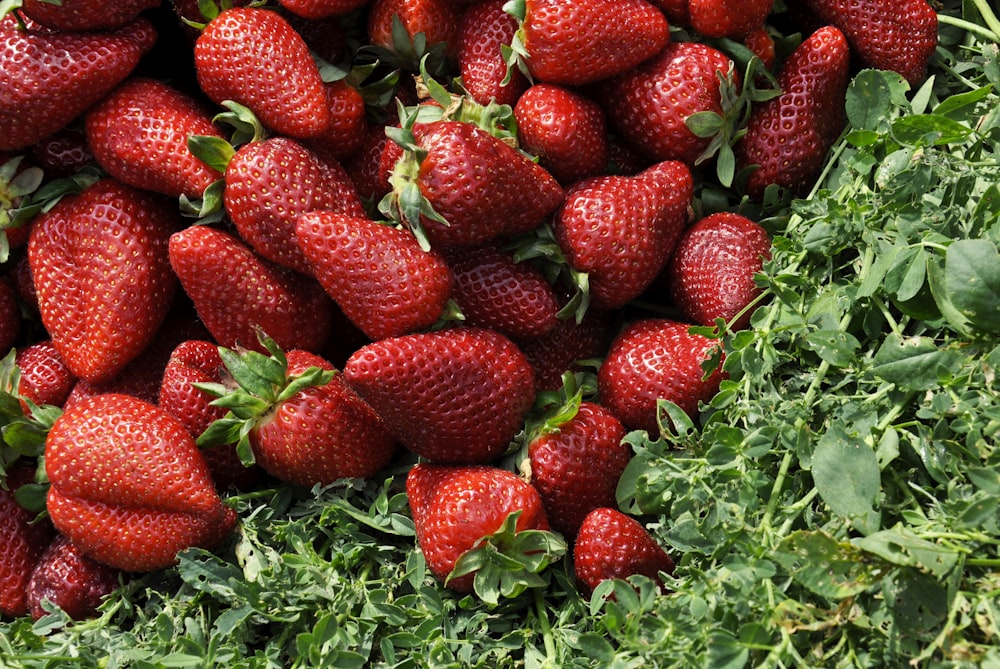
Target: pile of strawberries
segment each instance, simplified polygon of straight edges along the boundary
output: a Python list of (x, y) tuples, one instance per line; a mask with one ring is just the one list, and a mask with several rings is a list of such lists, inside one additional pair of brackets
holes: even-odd
[[(497, 531), (553, 530), (572, 542), (577, 577), (585, 590), (613, 576), (669, 574), (674, 562), (638, 521), (616, 510), (615, 488), (632, 452), (622, 439), (630, 429), (659, 434), (657, 404), (666, 399), (695, 417), (722, 382), (715, 340), (689, 331), (691, 325), (746, 328), (760, 295), (753, 278), (769, 254), (770, 240), (761, 225), (734, 211), (705, 212), (695, 196), (716, 163), (731, 160), (732, 189), (748, 201), (807, 192), (844, 125), (842, 99), (853, 68), (894, 69), (912, 85), (921, 82), (937, 40), (937, 15), (924, 0), (805, 0), (777, 16), (770, 0), (298, 0), (217, 6), (192, 0), (20, 0), (0, 21), (0, 222), (4, 229), (0, 283), (0, 346), (7, 352), (2, 403), (5, 442), (0, 449), (0, 615), (41, 617), (45, 600), (83, 618), (128, 574), (167, 568), (184, 547), (219, 548), (240, 520), (221, 495), (276, 480), (302, 487), (373, 475), (406, 457), (415, 461), (405, 482), (419, 544), (433, 573), (444, 581), (469, 550)], [(803, 39), (789, 54), (775, 48), (778, 23)], [(525, 447), (517, 473), (498, 464), (514, 443)], [(722, 43), (755, 55), (744, 71)], [(472, 589), (471, 572), (446, 581), (457, 590)]]

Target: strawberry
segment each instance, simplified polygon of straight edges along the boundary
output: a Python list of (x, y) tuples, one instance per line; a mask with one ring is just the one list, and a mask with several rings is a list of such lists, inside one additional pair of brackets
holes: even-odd
[(284, 17), (274, 10), (261, 7), (232, 7), (221, 12), (205, 26), (195, 43), (194, 58), (197, 81), (203, 92), (217, 104), (232, 100), (249, 108), (267, 128), (278, 134), (301, 138), (317, 137), (326, 131), (332, 121), (325, 90), (318, 68), (305, 42)]
[(177, 283), (167, 258), (167, 239), (181, 225), (175, 208), (154, 196), (110, 179), (102, 179), (75, 195), (64, 197), (51, 209), (37, 218), (32, 227), (28, 247), (29, 262), (43, 323), (56, 349), (75, 376), (97, 384), (111, 379), (142, 352), (155, 335), (171, 306)]
[(609, 579), (624, 579), (636, 575), (643, 575), (659, 582), (663, 586), (662, 574), (671, 575), (675, 567), (673, 559), (638, 520), (615, 509), (606, 507), (593, 510), (583, 519), (575, 542), (573, 552), (574, 571), (578, 582), (586, 592), (592, 592), (600, 583)]
[(746, 135), (734, 146), (738, 171), (757, 165), (745, 184), (746, 193), (753, 199), (762, 199), (766, 187), (774, 184), (787, 189), (794, 195), (801, 195), (809, 188), (822, 167), (826, 154), (844, 127), (845, 115), (843, 102), (848, 81), (850, 58), (848, 43), (840, 29), (827, 25), (813, 33), (795, 49), (785, 62), (777, 79), (782, 95), (755, 105), (746, 126)]
[(105, 96), (130, 74), (153, 45), (158, 32), (148, 20), (138, 19), (116, 30), (107, 32), (76, 32), (54, 31), (31, 22), (22, 30), (15, 15), (0, 16), (0, 151), (27, 147), (54, 134), (66, 126), (82, 112)]
[(296, 236), (301, 249), (310, 264), (311, 272), (352, 323), (371, 339), (377, 340), (427, 329), (442, 317), (451, 294), (452, 274), (444, 258), (436, 250), (424, 251), (408, 231), (375, 222), (361, 216), (352, 216), (330, 211), (315, 211), (298, 217)]
[(764, 69), (770, 71), (774, 68), (776, 61), (776, 45), (773, 37), (765, 26), (761, 25), (752, 29), (742, 36), (741, 41), (752, 53), (760, 59)]
[(709, 146), (712, 138), (696, 136), (686, 125), (687, 117), (700, 112), (713, 112), (723, 116), (720, 76), (738, 78), (730, 58), (717, 49), (698, 42), (673, 42), (651, 59), (602, 84), (599, 95), (608, 115), (610, 125), (624, 139), (654, 160), (680, 160), (692, 166)]
[(715, 395), (724, 376), (719, 368), (706, 377), (702, 365), (717, 349), (718, 343), (700, 334), (689, 333), (689, 324), (662, 318), (644, 318), (627, 325), (613, 341), (598, 371), (599, 402), (608, 409), (630, 430), (645, 430), (654, 437), (660, 434), (657, 403), (660, 399), (672, 402), (692, 417), (698, 413), (700, 402), (707, 402)]
[(174, 565), (178, 551), (190, 547), (216, 549), (236, 523), (235, 511), (223, 504), (216, 491), (203, 455), (182, 424), (157, 406), (129, 396), (111, 393), (80, 400), (67, 410), (53, 423), (45, 442), (46, 471), (51, 482), (46, 503), (54, 526), (92, 559), (123, 571), (146, 572)]
[(22, 330), (22, 319), (17, 292), (10, 278), (5, 275), (0, 275), (0, 352), (7, 352), (16, 344)]
[(44, 139), (33, 145), (29, 149), (31, 160), (44, 171), (46, 178), (58, 178), (71, 176), (84, 167), (95, 162), (95, 158), (87, 142), (85, 133), (81, 129), (71, 125)]
[(367, 4), (369, 0), (279, 0), (280, 7), (297, 16), (314, 21), (331, 17), (345, 15)]
[(555, 327), (546, 334), (528, 339), (515, 340), (533, 366), (538, 391), (558, 390), (562, 385), (562, 379), (565, 371), (579, 371), (581, 361), (598, 359), (604, 356), (615, 334), (616, 322), (616, 312), (589, 308), (578, 322), (575, 318), (559, 319)]
[(34, 568), (54, 533), (50, 521), (34, 522), (36, 514), (21, 506), (15, 498), (15, 491), (21, 486), (32, 482), (34, 473), (32, 468), (23, 463), (8, 468), (5, 478), (0, 477), (0, 544), (4, 547), (0, 555), (0, 615), (15, 617), (27, 614), (26, 588)]
[(72, 619), (81, 620), (95, 616), (103, 599), (119, 588), (123, 574), (117, 569), (98, 562), (88, 557), (64, 535), (58, 533), (44, 551), (34, 569), (26, 589), (26, 597), (29, 613), (35, 621), (47, 614), (46, 605), (56, 606), (61, 609)]
[(362, 347), (347, 360), (343, 370), (345, 379), (377, 412), (402, 445), (426, 459), (444, 463), (485, 464), (503, 453), (519, 430), (535, 396), (533, 371), (525, 356), (509, 339), (494, 331), (470, 326), (425, 333), (417, 333), (373, 342)]
[(220, 173), (192, 154), (188, 146), (190, 136), (205, 135), (223, 138), (213, 123), (211, 114), (200, 102), (163, 82), (145, 77), (134, 77), (123, 83), (88, 112), (85, 117), (87, 143), (100, 166), (109, 174), (125, 184), (177, 198), (183, 195), (192, 198), (200, 198), (208, 186), (222, 177)]
[(462, 86), (474, 100), (486, 106), (492, 99), (499, 104), (514, 105), (528, 86), (528, 81), (523, 73), (515, 68), (509, 70), (500, 48), (510, 44), (518, 28), (518, 21), (504, 10), (507, 0), (485, 0), (471, 5), (463, 11), (458, 27), (457, 44), (457, 59), (461, 77)]
[(712, 38), (731, 37), (739, 38), (763, 24), (773, 8), (774, 0), (688, 0), (688, 9), (691, 27), (704, 36)]
[(770, 257), (770, 239), (763, 227), (748, 218), (732, 212), (720, 212), (706, 216), (684, 231), (666, 270), (671, 298), (685, 319), (697, 324), (711, 326), (718, 317), (730, 323), (730, 328), (736, 330), (747, 328), (752, 312), (748, 308), (762, 292), (754, 281), (754, 275), (761, 271), (764, 260)]
[(61, 407), (66, 400), (77, 380), (50, 340), (41, 340), (18, 349), (15, 361), (20, 373), (19, 384), (17, 390), (22, 399), (22, 409), (28, 414), (28, 408), (23, 402), (24, 398), (38, 405), (44, 404)]
[(693, 195), (693, 179), (688, 167), (679, 161), (663, 161), (634, 176), (599, 176), (584, 180), (571, 187), (553, 220), (553, 233), (570, 266), (588, 275), (591, 305), (604, 309), (619, 308), (641, 294), (666, 264), (682, 229), (686, 226)]
[(511, 534), (534, 530), (549, 530), (548, 522), (538, 491), (511, 471), (489, 466), (450, 466), (419, 463), (407, 475), (406, 490), (414, 522), (417, 542), (431, 572), (451, 589), (460, 592), (472, 592), (476, 572), (451, 575), (462, 558), (503, 530), (511, 514), (518, 513)]
[(359, 90), (345, 80), (338, 80), (324, 84), (331, 117), (331, 121), (325, 133), (309, 142), (309, 147), (321, 155), (341, 164), (349, 160), (360, 151), (368, 136), (369, 124), (364, 96)]
[(286, 354), (264, 337), (262, 344), (270, 353), (270, 357), (251, 351), (239, 355), (232, 351), (219, 351), (237, 387), (231, 391), (223, 386), (199, 386), (218, 396), (217, 404), (233, 408), (229, 414), (211, 425), (198, 441), (202, 445), (216, 448), (218, 444), (235, 443), (245, 461), (255, 462), (266, 471), (280, 480), (303, 486), (325, 485), (342, 478), (371, 476), (387, 465), (396, 452), (396, 443), (375, 411), (356, 394), (328, 361), (310, 352), (295, 349)]
[(926, 0), (807, 0), (804, 4), (826, 22), (835, 26), (841, 30), (864, 67), (894, 71), (907, 80), (912, 87), (918, 86), (926, 76), (927, 65), (937, 46), (938, 34), (938, 20), (936, 12)]
[(237, 237), (227, 232), (205, 226), (193, 226), (172, 234), (169, 240), (170, 264), (204, 324), (218, 344), (229, 347), (240, 345), (259, 350), (257, 328), (262, 329), (285, 349), (301, 348), (313, 351), (320, 349), (330, 334), (331, 318), (329, 299), (320, 285), (310, 278), (262, 258)]
[(372, 0), (368, 8), (367, 23), (368, 43), (391, 54), (400, 61), (402, 68), (417, 72), (422, 55), (436, 52), (453, 59), (461, 9), (451, 0)]
[(520, 96), (514, 108), (521, 148), (539, 158), (539, 164), (544, 167), (563, 185), (569, 185), (584, 178), (604, 173), (608, 166), (610, 146), (605, 115), (600, 105), (590, 98), (561, 86), (540, 83), (531, 87)]
[(81, 31), (112, 30), (122, 27), (137, 18), (143, 11), (156, 7), (160, 4), (160, 0), (122, 0), (112, 3), (108, 3), (102, 0), (74, 0), (70, 2), (53, 2), (49, 0), (21, 0), (21, 10), (25, 16), (43, 26), (59, 31)]
[(649, 0), (649, 2), (661, 10), (671, 25), (683, 27), (690, 27), (689, 0)]

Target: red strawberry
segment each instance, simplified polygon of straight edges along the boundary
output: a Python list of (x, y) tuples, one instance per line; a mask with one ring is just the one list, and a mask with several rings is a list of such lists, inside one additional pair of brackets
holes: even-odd
[(535, 396), (533, 371), (525, 356), (509, 339), (491, 330), (465, 327), (425, 333), (420, 333), (382, 340), (365, 345), (348, 358), (343, 371), (346, 380), (378, 413), (403, 446), (429, 460), (448, 463), (481, 464), (489, 462), (505, 451), (519, 430)]
[[(344, 165), (348, 172), (363, 202), (378, 202), (392, 189), (387, 180), (395, 161), (383, 168), (382, 157), (386, 146), (400, 147), (389, 139), (385, 133), (386, 125), (379, 123), (370, 124), (361, 147)], [(394, 159), (398, 160), (401, 154), (396, 154)]]
[(673, 42), (651, 59), (602, 84), (600, 93), (611, 126), (627, 141), (654, 160), (680, 160), (692, 166), (709, 145), (711, 137), (698, 137), (686, 125), (687, 117), (700, 112), (713, 112), (723, 115), (720, 75), (737, 77), (731, 59), (720, 51), (705, 44), (693, 42)]
[(261, 141), (251, 142), (240, 147), (232, 157), (225, 172), (224, 205), (241, 238), (265, 259), (304, 274), (311, 274), (312, 265), (301, 251), (295, 235), (295, 228), (299, 215), (314, 210), (328, 210), (358, 217), (366, 214), (352, 181), (339, 162), (325, 160), (295, 140), (283, 137), (274, 137)]
[(217, 343), (230, 348), (239, 345), (258, 350), (257, 329), (262, 329), (284, 349), (301, 348), (312, 351), (320, 350), (331, 332), (331, 305), (321, 286), (311, 278), (265, 260), (232, 234), (205, 226), (193, 226), (171, 235), (169, 242), (170, 262), (185, 292), (194, 304), (198, 314)]
[(48, 613), (43, 606), (46, 602), (61, 609), (72, 619), (79, 620), (93, 617), (104, 598), (120, 587), (121, 572), (117, 569), (89, 558), (64, 535), (58, 534), (50, 543), (40, 558), (27, 585), (26, 598), (31, 617), (37, 620)]
[(562, 184), (568, 185), (584, 178), (604, 173), (609, 165), (610, 145), (604, 111), (596, 101), (572, 90), (552, 84), (536, 84), (522, 94), (514, 107), (521, 149), (539, 157), (539, 164), (544, 167)]
[(649, 0), (650, 3), (658, 7), (664, 14), (671, 25), (686, 27), (690, 27), (690, 16), (688, 6), (690, 0)]
[(157, 33), (152, 23), (140, 18), (112, 32), (78, 32), (53, 31), (30, 22), (26, 29), (19, 28), (16, 15), (9, 14), (0, 18), (0, 150), (25, 148), (58, 132), (82, 112), (105, 96), (131, 73), (155, 42)]
[(281, 7), (298, 16), (311, 20), (318, 20), (333, 16), (343, 16), (367, 4), (369, 0), (278, 0)]
[(375, 340), (428, 329), (441, 318), (451, 294), (452, 274), (444, 258), (436, 251), (424, 251), (408, 231), (375, 222), (361, 216), (350, 216), (331, 211), (313, 211), (298, 218), (296, 233), (299, 245), (310, 264), (312, 274), (339, 306), (346, 317), (368, 337)]
[(710, 357), (718, 343), (701, 335), (688, 333), (689, 324), (666, 319), (646, 318), (629, 324), (614, 340), (598, 372), (598, 387), (600, 403), (612, 412), (627, 429), (643, 429), (654, 437), (659, 436), (657, 400), (671, 401), (693, 417), (699, 411), (699, 402), (707, 402), (716, 394), (724, 374), (718, 368), (706, 378), (702, 363)]
[(531, 530), (545, 530), (549, 528), (544, 509), (537, 490), (509, 470), (486, 466), (447, 466), (422, 463), (414, 466), (407, 476), (406, 489), (415, 526), (417, 542), (432, 573), (450, 588), (459, 592), (473, 591), (474, 572), (448, 579), (461, 558), (500, 530), (512, 513), (519, 512), (514, 529), (516, 533)]
[(747, 194), (754, 199), (761, 199), (767, 186), (774, 184), (788, 189), (794, 195), (799, 195), (809, 188), (822, 167), (826, 154), (844, 127), (845, 112), (843, 103), (849, 76), (849, 46), (843, 34), (837, 27), (827, 26), (816, 31), (794, 50), (784, 64), (778, 78), (781, 95), (759, 104), (755, 107), (747, 124), (745, 136), (735, 146), (738, 171), (756, 165), (745, 186)]
[(524, 63), (535, 81), (573, 86), (595, 82), (627, 71), (661, 51), (670, 42), (669, 25), (660, 10), (645, 0), (525, 0), (511, 12), (522, 21), (517, 37), (520, 43), (514, 50), (524, 50)]
[(688, 167), (679, 161), (664, 161), (634, 176), (599, 176), (579, 182), (570, 188), (553, 221), (554, 236), (573, 269), (588, 274), (592, 306), (608, 309), (621, 307), (642, 293), (664, 267), (682, 230), (687, 224), (693, 193), (693, 179)]
[(97, 161), (104, 170), (122, 182), (137, 188), (177, 197), (200, 198), (207, 187), (223, 175), (192, 154), (188, 147), (188, 138), (200, 135), (223, 137), (214, 125), (209, 111), (193, 98), (161, 81), (142, 77), (128, 80), (111, 93), (87, 113), (85, 118), (87, 142)]
[(770, 257), (770, 239), (763, 227), (746, 217), (730, 212), (720, 212), (706, 216), (684, 231), (676, 247), (667, 269), (671, 298), (686, 320), (709, 327), (718, 317), (728, 322), (740, 315), (730, 326), (733, 330), (747, 328), (753, 311), (744, 311), (762, 291), (754, 282), (754, 275), (761, 271), (764, 260)]
[(904, 77), (915, 88), (926, 77), (927, 65), (937, 46), (938, 34), (938, 14), (926, 0), (807, 0), (804, 4), (826, 22), (832, 24), (841, 30), (865, 67), (894, 71)]
[(309, 147), (321, 155), (329, 157), (339, 163), (343, 163), (349, 160), (359, 152), (367, 139), (369, 130), (369, 123), (365, 101), (361, 92), (345, 80), (338, 80), (325, 84), (325, 90), (332, 120), (325, 133), (309, 142)]
[(17, 292), (11, 280), (5, 275), (0, 275), (0, 353), (6, 353), (15, 345), (22, 330), (22, 323), (23, 319), (20, 309)]
[(463, 87), (476, 102), (485, 105), (494, 100), (499, 104), (514, 105), (528, 85), (528, 81), (522, 72), (516, 68), (509, 69), (510, 77), (507, 81), (508, 67), (500, 48), (510, 44), (518, 28), (518, 21), (504, 10), (507, 0), (486, 0), (472, 4), (464, 10), (459, 23), (457, 41), (457, 58)]
[(284, 17), (274, 10), (261, 7), (233, 7), (222, 12), (208, 23), (196, 40), (194, 54), (197, 81), (206, 95), (216, 103), (232, 100), (251, 109), (263, 125), (278, 134), (301, 138), (318, 137), (329, 127), (331, 118), (325, 90), (318, 68), (305, 42)]
[(609, 579), (624, 579), (634, 575), (642, 575), (663, 583), (661, 574), (672, 574), (675, 566), (671, 557), (636, 519), (613, 508), (599, 508), (590, 512), (583, 521), (576, 539), (573, 552), (574, 568), (576, 578), (585, 591), (591, 592), (602, 582)]
[(85, 166), (95, 162), (93, 154), (87, 143), (85, 134), (81, 129), (71, 125), (45, 139), (33, 145), (29, 148), (31, 160), (44, 170), (46, 178), (58, 178), (71, 176)]
[(20, 464), (8, 468), (5, 478), (0, 477), (0, 545), (4, 546), (0, 554), (0, 615), (14, 617), (27, 614), (26, 588), (34, 568), (53, 535), (53, 529), (49, 521), (34, 522), (36, 514), (22, 507), (15, 498), (14, 492), (21, 486), (33, 482), (34, 469), (25, 464)]
[(731, 37), (742, 37), (762, 24), (771, 12), (775, 0), (688, 0), (688, 8), (691, 26), (703, 36), (712, 38)]
[(47, 507), (55, 527), (94, 560), (125, 571), (146, 572), (174, 565), (177, 552), (188, 547), (216, 548), (235, 525), (237, 515), (219, 499), (203, 456), (183, 425), (157, 406), (126, 395), (104, 394), (75, 403), (56, 420), (47, 436), (45, 448), (46, 469), (51, 485), (48, 492)]
[(49, 0), (21, 0), (21, 10), (25, 16), (41, 25), (54, 30), (67, 31), (111, 30), (122, 27), (136, 18), (143, 11), (156, 7), (160, 4), (160, 0), (121, 0), (111, 3), (100, 0), (74, 0), (70, 2), (53, 2)]
[[(42, 340), (20, 348), (17, 352), (15, 361), (20, 373), (18, 394), (38, 405), (46, 404), (61, 407), (66, 400), (77, 380), (50, 340)], [(23, 410), (28, 413), (27, 406), (22, 405)]]
[[(369, 44), (382, 48), (401, 57), (405, 68), (416, 71), (421, 56), (436, 47), (444, 51), (448, 57), (453, 57), (461, 9), (451, 0), (372, 0), (368, 9), (367, 28)], [(398, 21), (406, 38), (401, 44), (393, 29), (394, 21)], [(427, 48), (423, 50), (414, 47), (414, 38), (420, 34)]]
[(167, 240), (179, 226), (179, 214), (168, 203), (111, 179), (102, 179), (76, 195), (65, 197), (52, 209), (38, 217), (33, 224), (28, 247), (28, 257), (43, 324), (63, 360), (76, 376), (96, 384), (113, 378), (150, 343), (170, 308), (177, 284), (167, 257)]
[(776, 47), (774, 39), (766, 27), (762, 25), (752, 29), (744, 35), (741, 40), (744, 45), (755, 55), (760, 59), (764, 68), (769, 71), (773, 69), (776, 61)]
[(616, 322), (616, 312), (589, 308), (579, 322), (575, 318), (560, 319), (552, 330), (546, 334), (528, 339), (520, 339), (516, 342), (529, 360), (535, 372), (536, 387), (539, 391), (560, 389), (565, 371), (578, 371), (580, 361), (600, 359), (604, 356), (615, 334)]

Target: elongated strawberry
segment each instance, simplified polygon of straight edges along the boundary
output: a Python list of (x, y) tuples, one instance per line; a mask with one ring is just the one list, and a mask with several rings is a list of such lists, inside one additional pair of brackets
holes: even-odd
[(693, 180), (689, 168), (682, 162), (665, 160), (632, 177), (609, 175), (584, 180), (571, 187), (553, 220), (554, 236), (572, 268), (588, 274), (591, 303), (597, 308), (619, 308), (640, 295), (665, 265), (682, 230), (687, 225), (693, 193)]
[(782, 95), (755, 106), (746, 127), (746, 133), (734, 148), (739, 171), (757, 165), (744, 186), (750, 198), (761, 199), (767, 186), (774, 184), (787, 189), (794, 195), (800, 195), (809, 187), (820, 171), (827, 152), (843, 129), (845, 116), (843, 101), (848, 81), (850, 56), (848, 44), (842, 32), (834, 26), (827, 26), (816, 31), (797, 47), (785, 62), (777, 79)]
[(233, 7), (220, 13), (208, 23), (196, 40), (194, 54), (197, 81), (206, 95), (216, 103), (232, 100), (251, 109), (264, 125), (276, 133), (301, 138), (315, 137), (322, 134), (330, 124), (331, 117), (321, 76), (305, 42), (284, 17), (271, 9), (259, 7)]
[(33, 481), (34, 469), (24, 462), (9, 467), (4, 478), (0, 478), (0, 544), (5, 548), (0, 553), (0, 615), (15, 617), (27, 614), (26, 588), (34, 568), (55, 533), (49, 520), (33, 522), (37, 514), (21, 506), (15, 498), (15, 491), (20, 487)]
[(762, 291), (754, 282), (754, 275), (761, 271), (764, 260), (770, 257), (771, 242), (766, 230), (757, 223), (736, 213), (720, 212), (703, 218), (685, 230), (678, 242), (667, 269), (667, 282), (673, 303), (687, 320), (700, 325), (713, 325), (718, 317), (730, 323), (733, 330), (743, 329), (749, 325), (752, 310), (745, 310)]
[(208, 110), (193, 98), (158, 80), (143, 77), (130, 79), (117, 88), (87, 113), (85, 120), (88, 145), (102, 168), (123, 183), (142, 189), (177, 197), (184, 195), (190, 198), (201, 197), (206, 188), (221, 177), (220, 173), (193, 155), (188, 147), (188, 140), (191, 136), (204, 135), (222, 138)]
[(662, 574), (672, 575), (675, 567), (673, 559), (638, 520), (613, 508), (598, 508), (589, 513), (582, 523), (574, 545), (573, 553), (574, 571), (578, 582), (586, 592), (591, 592), (602, 582), (611, 578), (622, 579), (641, 574), (663, 584)]
[(346, 381), (374, 408), (403, 446), (427, 459), (444, 463), (485, 464), (503, 453), (519, 430), (535, 396), (533, 370), (524, 355), (508, 338), (490, 330), (470, 326), (425, 333), (417, 333), (373, 342), (362, 347), (349, 358), (343, 370)]
[(528, 87), (528, 80), (518, 68), (509, 69), (501, 49), (511, 43), (518, 28), (518, 21), (505, 11), (506, 0), (486, 0), (469, 5), (463, 12), (458, 26), (457, 47), (457, 58), (463, 87), (474, 100), (484, 105), (494, 100), (499, 104), (514, 105), (520, 96)]
[(839, 28), (865, 67), (895, 71), (915, 87), (925, 78), (929, 61), (935, 50), (938, 40), (938, 20), (936, 10), (925, 0), (807, 0), (804, 4), (826, 22)]
[(661, 11), (645, 0), (518, 0), (509, 11), (522, 22), (513, 49), (523, 57), (523, 62), (534, 81), (577, 86), (601, 80), (626, 71), (658, 53), (670, 42), (668, 23)]
[(773, 0), (688, 0), (688, 9), (691, 26), (703, 36), (715, 38), (726, 37), (740, 38), (764, 23), (771, 11), (774, 4)]
[(174, 565), (177, 552), (187, 547), (216, 548), (235, 525), (236, 515), (218, 496), (203, 456), (183, 426), (161, 408), (133, 397), (111, 393), (90, 398), (73, 405), (57, 419), (48, 434), (45, 447), (46, 469), (51, 485), (46, 502), (54, 526), (92, 559), (125, 571), (146, 572)]
[(331, 211), (316, 211), (302, 215), (297, 221), (296, 235), (300, 248), (310, 264), (310, 271), (341, 309), (346, 317), (371, 339), (376, 340), (423, 330), (432, 327), (443, 315), (451, 295), (452, 273), (444, 258), (437, 251), (423, 251), (414, 237), (407, 231), (376, 222), (362, 216), (350, 216)]
[(173, 234), (169, 240), (169, 256), (170, 264), (209, 332), (218, 344), (229, 347), (242, 346), (260, 351), (257, 330), (261, 329), (285, 349), (301, 348), (312, 351), (320, 350), (330, 333), (331, 315), (329, 299), (316, 280), (262, 258), (237, 237), (224, 231), (204, 226), (193, 226)]
[(181, 225), (176, 208), (154, 196), (110, 179), (102, 179), (76, 195), (63, 198), (57, 205), (34, 221), (28, 246), (28, 257), (43, 324), (61, 357), (77, 377), (97, 383), (111, 379), (141, 353), (155, 335), (171, 306), (177, 283), (167, 258), (167, 240)]
[(125, 575), (120, 570), (93, 560), (86, 555), (64, 535), (58, 534), (48, 545), (35, 567), (26, 588), (26, 597), (29, 613), (33, 619), (37, 620), (46, 614), (46, 604), (60, 608), (72, 619), (79, 620), (93, 617), (104, 598), (119, 588)]
[(61, 31), (81, 31), (112, 30), (122, 27), (137, 18), (143, 11), (156, 7), (160, 4), (160, 0), (122, 0), (112, 3), (108, 3), (101, 0), (74, 0), (70, 2), (53, 2), (49, 0), (21, 0), (21, 11), (32, 20), (48, 28)]
[(54, 31), (30, 22), (27, 28), (20, 29), (16, 16), (9, 14), (0, 18), (0, 151), (27, 147), (61, 130), (86, 109), (103, 98), (134, 70), (143, 56), (152, 48), (158, 32), (148, 20), (138, 19), (112, 32), (78, 32)]
[(598, 371), (599, 402), (617, 417), (627, 429), (643, 429), (655, 437), (659, 435), (657, 402), (662, 399), (672, 402), (692, 417), (699, 411), (699, 403), (708, 401), (715, 395), (724, 376), (722, 370), (716, 369), (706, 378), (702, 363), (711, 357), (718, 343), (701, 335), (689, 333), (689, 324), (661, 318), (646, 318), (629, 324), (616, 337)]

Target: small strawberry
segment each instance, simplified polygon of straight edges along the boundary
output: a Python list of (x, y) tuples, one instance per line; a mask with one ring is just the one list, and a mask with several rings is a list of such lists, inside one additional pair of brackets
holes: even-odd
[(518, 28), (518, 21), (504, 10), (507, 0), (486, 0), (469, 5), (464, 11), (459, 22), (457, 41), (457, 58), (463, 87), (474, 100), (486, 106), (492, 99), (499, 104), (514, 105), (529, 84), (524, 74), (515, 68), (509, 70), (501, 49), (511, 43)]
[(377, 340), (427, 329), (434, 325), (444, 314), (450, 298), (453, 281), (451, 270), (443, 257), (436, 250), (424, 251), (409, 231), (376, 222), (362, 216), (352, 216), (330, 211), (315, 211), (299, 217), (296, 228), (298, 244), (310, 265), (310, 271), (341, 309), (346, 317), (370, 339)]
[(636, 575), (643, 575), (659, 582), (663, 586), (662, 574), (671, 575), (675, 567), (674, 561), (664, 549), (636, 519), (613, 508), (599, 508), (590, 512), (582, 522), (573, 549), (574, 570), (578, 582), (586, 592), (592, 592), (600, 583), (609, 579), (624, 579)]
[(258, 348), (257, 330), (262, 329), (285, 349), (301, 348), (313, 351), (320, 350), (331, 332), (331, 307), (329, 299), (316, 280), (263, 259), (237, 237), (224, 231), (204, 226), (193, 226), (172, 234), (169, 240), (169, 261), (184, 291), (194, 304), (198, 314), (216, 342), (227, 347), (241, 346)]
[(462, 327), (426, 333), (417, 333), (373, 342), (362, 347), (348, 359), (343, 371), (346, 380), (378, 413), (402, 445), (426, 459), (442, 463), (487, 464), (506, 450), (522, 425), (535, 397), (533, 370), (524, 355), (510, 340), (496, 332), (482, 328)]
[(461, 9), (451, 0), (372, 0), (368, 8), (367, 21), (368, 43), (390, 54), (390, 60), (397, 59), (402, 68), (414, 72), (419, 71), (419, 63), (424, 55), (432, 56), (436, 62), (454, 58)]
[(73, 175), (86, 166), (94, 163), (95, 159), (91, 150), (87, 143), (86, 136), (82, 129), (71, 125), (44, 139), (33, 145), (29, 148), (31, 160), (43, 170), (47, 179), (69, 177)]
[(716, 38), (729, 37), (740, 38), (761, 25), (771, 12), (775, 0), (688, 0), (688, 9), (691, 27), (705, 37)]
[[(15, 361), (20, 373), (19, 384), (17, 390), (20, 396), (38, 405), (46, 404), (61, 407), (66, 400), (77, 380), (50, 340), (41, 340), (23, 347), (17, 351)], [(26, 414), (29, 410), (22, 400), (22, 407)]]
[(369, 0), (279, 0), (280, 6), (289, 12), (306, 19), (316, 21), (330, 17), (345, 15), (367, 4)]
[(37, 514), (21, 506), (15, 497), (15, 492), (20, 486), (33, 482), (34, 470), (26, 464), (17, 464), (8, 468), (5, 477), (0, 476), (0, 545), (4, 546), (0, 554), (0, 615), (14, 617), (22, 616), (27, 613), (26, 588), (35, 567), (54, 533), (50, 521), (34, 522)]
[(123, 571), (147, 572), (175, 564), (177, 552), (188, 547), (217, 548), (236, 523), (236, 512), (222, 503), (215, 489), (205, 459), (183, 425), (159, 407), (132, 397), (113, 393), (93, 397), (74, 404), (57, 419), (46, 437), (45, 452), (46, 471), (50, 481), (46, 505), (55, 528), (64, 534), (90, 558)]
[(330, 124), (324, 134), (309, 141), (308, 146), (322, 156), (330, 158), (342, 165), (351, 159), (360, 151), (368, 136), (370, 122), (368, 118), (366, 104), (363, 94), (353, 85), (345, 80), (341, 79), (324, 84), (331, 117)]
[(748, 48), (752, 53), (760, 59), (765, 70), (771, 71), (774, 67), (776, 62), (776, 46), (774, 38), (766, 27), (762, 25), (752, 29), (744, 35), (741, 39), (742, 44)]
[(754, 275), (761, 271), (764, 260), (770, 257), (771, 242), (766, 230), (757, 223), (736, 213), (720, 212), (706, 216), (684, 231), (666, 270), (668, 284), (672, 300), (685, 319), (697, 324), (711, 326), (718, 317), (729, 323), (732, 330), (747, 328), (753, 310), (746, 310), (762, 292), (754, 281)]
[(681, 27), (690, 27), (689, 0), (649, 0), (649, 2), (660, 9), (672, 26), (675, 25)]
[(75, 0), (67, 2), (54, 2), (50, 0), (20, 0), (21, 10), (25, 16), (43, 26), (58, 31), (104, 31), (117, 29), (133, 21), (144, 11), (156, 7), (160, 4), (160, 0), (121, 0), (111, 3), (100, 0)]
[(56, 606), (61, 609), (73, 620), (82, 620), (95, 616), (98, 608), (105, 598), (120, 587), (123, 574), (117, 569), (89, 558), (64, 535), (58, 534), (50, 543), (41, 556), (32, 573), (26, 589), (26, 597), (29, 613), (35, 621), (47, 614), (46, 605)]
[(706, 377), (702, 366), (717, 349), (718, 343), (702, 335), (689, 333), (689, 324), (666, 319), (646, 318), (628, 324), (616, 337), (598, 371), (599, 402), (617, 417), (628, 430), (645, 430), (654, 437), (660, 434), (658, 422), (658, 400), (671, 401), (690, 416), (696, 416), (701, 402), (707, 402), (715, 395), (725, 374), (718, 368)]

